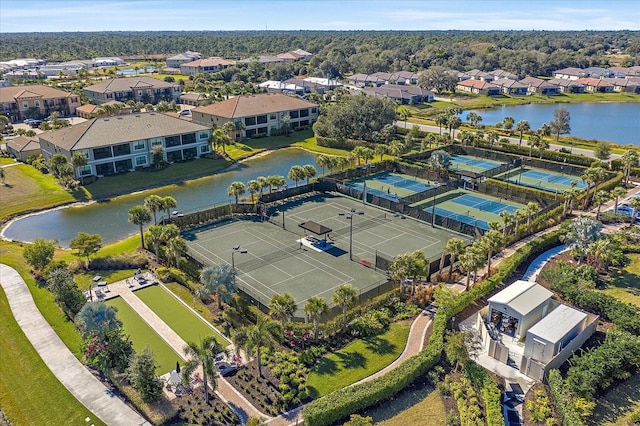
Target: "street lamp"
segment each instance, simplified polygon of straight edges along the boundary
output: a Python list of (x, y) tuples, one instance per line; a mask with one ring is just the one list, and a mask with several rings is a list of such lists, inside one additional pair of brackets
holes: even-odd
[(247, 254), (245, 253), (249, 252), (245, 249), (241, 249), (240, 246), (241, 245), (237, 245), (232, 248), (232, 270), (234, 273), (234, 283), (235, 281), (235, 266), (234, 257), (235, 253)]
[(364, 215), (364, 211), (356, 211), (353, 207), (349, 213), (339, 213), (339, 216), (343, 216), (347, 218), (350, 222), (349, 233), (349, 251), (350, 259), (352, 262), (353, 258), (352, 254), (353, 248), (352, 250), (353, 240), (353, 218), (354, 214), (363, 215)]

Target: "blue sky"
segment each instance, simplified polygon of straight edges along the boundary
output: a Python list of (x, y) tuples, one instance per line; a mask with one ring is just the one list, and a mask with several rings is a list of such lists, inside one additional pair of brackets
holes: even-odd
[(559, 0), (555, 1), (505, 0), (321, 0), (317, 1), (291, 0), (105, 0), (0, 0), (0, 32), (102, 31), (145, 30), (268, 30), (559, 30), (640, 30), (640, 0)]

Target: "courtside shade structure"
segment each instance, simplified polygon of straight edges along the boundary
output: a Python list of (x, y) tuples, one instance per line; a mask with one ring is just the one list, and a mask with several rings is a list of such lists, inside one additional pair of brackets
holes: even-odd
[(323, 236), (326, 241), (326, 234), (332, 232), (332, 229), (320, 224), (313, 221), (307, 221), (299, 224), (298, 226), (305, 230), (310, 232), (319, 236)]

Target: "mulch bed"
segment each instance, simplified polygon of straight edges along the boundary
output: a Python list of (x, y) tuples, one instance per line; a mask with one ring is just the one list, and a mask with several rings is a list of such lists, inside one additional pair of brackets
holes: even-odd
[(178, 413), (176, 417), (167, 424), (172, 425), (190, 424), (207, 425), (213, 424), (227, 426), (237, 425), (241, 423), (240, 420), (232, 410), (221, 400), (209, 391), (209, 404), (205, 403), (204, 391), (202, 385), (194, 390), (191, 394), (176, 398), (173, 402), (178, 408)]
[[(262, 366), (263, 377), (259, 378), (257, 364), (255, 360), (246, 365), (232, 376), (226, 377), (226, 380), (250, 402), (255, 407), (267, 415), (275, 416), (281, 413), (276, 406), (282, 398), (279, 388), (280, 382), (271, 372), (267, 366)], [(292, 407), (284, 407), (288, 409)]]
[(552, 417), (555, 419), (560, 419), (559, 415), (555, 411), (555, 404), (552, 403), (553, 399), (549, 392), (549, 390), (546, 386), (541, 383), (537, 383), (526, 393), (525, 399), (522, 410), (523, 422), (524, 425), (539, 426), (545, 426), (545, 421), (539, 422), (532, 420), (531, 416), (531, 412), (526, 408), (529, 401), (535, 401), (535, 391), (542, 390), (549, 399), (549, 406), (552, 410)]

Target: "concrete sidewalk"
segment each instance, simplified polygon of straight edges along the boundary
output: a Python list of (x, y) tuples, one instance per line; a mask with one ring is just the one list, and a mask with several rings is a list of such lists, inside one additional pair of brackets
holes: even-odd
[(88, 409), (108, 425), (151, 425), (146, 420), (112, 393), (79, 362), (60, 339), (38, 310), (26, 284), (20, 275), (13, 268), (0, 263), (0, 270), (1, 284), (6, 294), (12, 312), (17, 322), (40, 356), (60, 382)]

